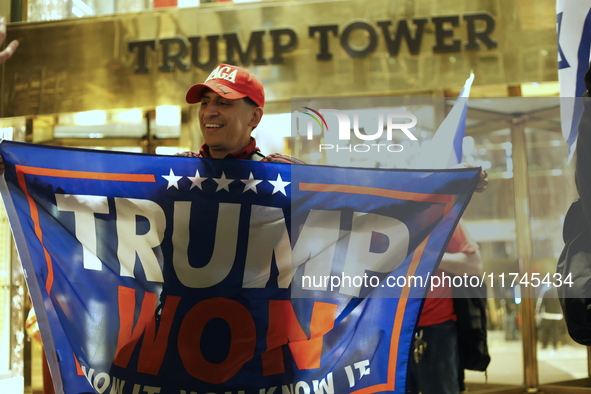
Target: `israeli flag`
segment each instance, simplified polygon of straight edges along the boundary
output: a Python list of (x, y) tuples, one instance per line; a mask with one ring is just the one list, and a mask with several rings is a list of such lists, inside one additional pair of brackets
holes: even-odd
[(430, 168), (437, 169), (454, 167), (462, 161), (462, 145), (466, 129), (466, 118), (471, 87), (474, 79), (474, 75), (472, 72), (466, 82), (452, 109), (437, 130), (429, 144), (422, 150), (418, 168)]
[[(557, 27), (558, 61), (560, 92), (560, 97), (581, 97), (585, 91), (584, 76), (589, 67), (591, 46), (591, 0), (557, 0)], [(578, 134), (578, 125), (582, 112), (582, 104), (580, 100), (573, 100), (573, 105), (564, 105), (564, 99), (561, 108), (561, 119), (563, 136), (568, 145), (569, 163), (574, 153)]]

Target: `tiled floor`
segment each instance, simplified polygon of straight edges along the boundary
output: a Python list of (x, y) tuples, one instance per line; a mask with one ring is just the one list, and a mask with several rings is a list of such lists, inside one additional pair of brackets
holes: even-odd
[[(583, 378), (588, 376), (587, 371), (587, 351), (585, 347), (566, 340), (566, 343), (559, 346), (555, 351), (549, 348), (544, 350), (538, 345), (538, 372), (540, 384), (550, 383)], [(489, 351), (491, 355), (491, 362), (487, 370), (488, 382), (493, 384), (522, 385), (524, 380), (523, 369), (523, 354), (521, 341), (505, 341), (503, 331), (489, 331), (488, 336)], [(466, 371), (466, 378), (467, 382), (485, 383), (486, 379), (484, 372)]]

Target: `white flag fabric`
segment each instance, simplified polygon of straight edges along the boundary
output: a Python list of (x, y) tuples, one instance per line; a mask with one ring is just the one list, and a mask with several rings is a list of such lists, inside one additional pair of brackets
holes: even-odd
[[(557, 22), (558, 70), (560, 89), (560, 96), (564, 98), (573, 97), (581, 97), (585, 91), (584, 81), (583, 80), (585, 73), (589, 67), (591, 47), (591, 0), (557, 0)], [(582, 111), (582, 102), (575, 100), (566, 102), (562, 99), (561, 112), (562, 134), (568, 145), (569, 162), (574, 152), (578, 133), (577, 129)]]
[(471, 87), (474, 79), (474, 75), (472, 72), (470, 76), (466, 81), (462, 91), (458, 97), (452, 109), (438, 128), (431, 141), (422, 149), (417, 168), (430, 168), (434, 169), (449, 168), (459, 164), (462, 160), (462, 143), (465, 136), (466, 124), (466, 118)]

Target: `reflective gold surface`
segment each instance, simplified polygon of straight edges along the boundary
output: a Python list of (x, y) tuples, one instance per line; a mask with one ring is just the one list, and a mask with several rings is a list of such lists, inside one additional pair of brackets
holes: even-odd
[[(515, 118), (511, 127), (511, 135), (514, 169), (514, 193), (516, 220), (517, 247), (519, 263), (519, 274), (523, 274), (531, 271), (532, 245), (530, 215), (530, 207), (529, 184), (526, 149), (525, 126), (526, 118)], [(523, 340), (523, 352), (525, 385), (528, 389), (537, 387), (539, 382), (538, 369), (536, 363), (536, 356), (535, 296), (533, 287), (524, 286), (521, 290), (522, 299), (521, 308), (522, 323), (521, 332), (523, 338), (533, 338), (533, 341)]]
[[(222, 35), (236, 33), (245, 52), (252, 32), (262, 31), (262, 65), (253, 65), (257, 47), (253, 47), (248, 67), (264, 81), (269, 102), (281, 102), (294, 97), (392, 94), (402, 91), (427, 91), (462, 86), (471, 69), (476, 74), (475, 86), (557, 80), (554, 0), (537, 1), (533, 13), (528, 1), (505, 0), (468, 2), (419, 0), (402, 2), (386, 0), (365, 1), (357, 0), (312, 2), (305, 1), (208, 4), (195, 8), (172, 9), (85, 19), (9, 25), (8, 39), (18, 38), (22, 43), (13, 58), (2, 66), (0, 97), (0, 117), (74, 112), (97, 109), (152, 107), (160, 105), (184, 105), (184, 92), (192, 84), (204, 80), (208, 73), (191, 64), (191, 37), (200, 37), (200, 62), (207, 62), (209, 55), (207, 36), (217, 35), (218, 62), (225, 61), (227, 41)], [(310, 26), (335, 25), (341, 38), (349, 25), (359, 22), (370, 30), (354, 29), (348, 36), (348, 48), (360, 52), (369, 44), (369, 31), (375, 31), (376, 51), (364, 57), (354, 59), (343, 49), (340, 38), (328, 33), (328, 50), (332, 55), (332, 60), (318, 60), (320, 36), (309, 37)], [(380, 22), (391, 24), (389, 32), (393, 36), (400, 20), (406, 21), (415, 35), (414, 19), (426, 19), (418, 54), (412, 55), (404, 39), (396, 56), (390, 55)], [(497, 48), (489, 49), (479, 41), (480, 49), (468, 50), (464, 48), (469, 41), (466, 15), (487, 14), (496, 22), (489, 39), (497, 43)], [(297, 47), (283, 55), (284, 64), (270, 64), (274, 58), (272, 30), (291, 29), (297, 37)], [(444, 25), (452, 36), (442, 39), (446, 46), (458, 40), (459, 52), (434, 54), (437, 38), (433, 17), (456, 17), (459, 26)], [(129, 42), (154, 40), (154, 50), (147, 48), (146, 66), (150, 72), (138, 75), (138, 50), (129, 51)], [(165, 39), (177, 39), (168, 44), (170, 56), (179, 51), (179, 41), (187, 45), (187, 53), (177, 61), (162, 62)], [(288, 45), (288, 35), (281, 35), (277, 44)], [(484, 28), (479, 21), (475, 29)], [(158, 69), (174, 69), (164, 73)]]

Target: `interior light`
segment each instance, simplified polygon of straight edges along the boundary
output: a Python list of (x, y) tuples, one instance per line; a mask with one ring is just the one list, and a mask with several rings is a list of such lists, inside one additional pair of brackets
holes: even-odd
[(177, 7), (180, 8), (192, 7), (196, 7), (200, 5), (200, 0), (178, 0)]
[(514, 295), (515, 304), (517, 305), (521, 304), (521, 299), (522, 301), (521, 294), (521, 290), (519, 285), (517, 283), (514, 287), (514, 291), (515, 297)]
[(155, 118), (156, 125), (165, 126), (177, 126), (181, 124), (181, 111), (179, 106), (164, 105), (156, 107), (156, 120)]
[(114, 115), (113, 120), (117, 123), (140, 123), (143, 118), (143, 114), (142, 110), (138, 108), (139, 109), (134, 109), (119, 111), (113, 114)]
[(105, 124), (107, 119), (107, 115), (105, 111), (97, 110), (91, 111), (81, 112), (74, 114), (74, 124), (79, 125), (96, 125)]
[(8, 140), (12, 140), (13, 138), (13, 131), (14, 131), (13, 127), (2, 127), (4, 128), (0, 128), (0, 138), (2, 138)]
[(512, 172), (513, 172), (514, 167), (513, 166), (513, 161), (511, 157), (508, 157), (506, 160), (507, 171)]
[(170, 156), (189, 150), (184, 148), (179, 147), (175, 147), (158, 146), (156, 149), (155, 153), (159, 155), (172, 155)]
[(85, 15), (83, 11), (78, 8), (79, 7), (74, 6), (73, 8), (72, 6), (72, 13), (78, 17), (83, 17)]
[(465, 136), (462, 141), (462, 150), (466, 156), (471, 155), (473, 151), (475, 146), (475, 142), (473, 137), (471, 136)]
[(77, 7), (78, 8), (84, 13), (90, 15), (94, 15), (94, 10), (83, 1), (81, 0), (73, 0), (73, 2), (75, 5), (74, 9), (75, 8)]

